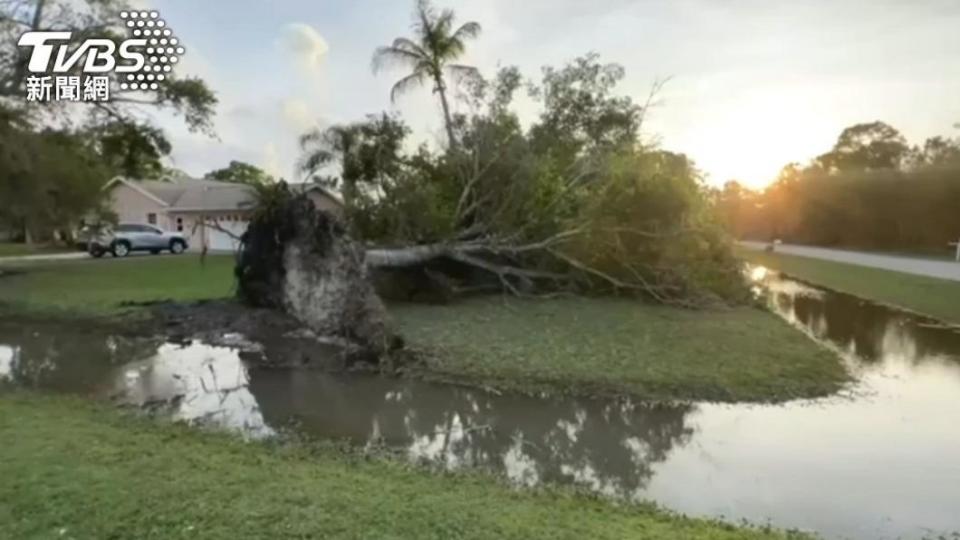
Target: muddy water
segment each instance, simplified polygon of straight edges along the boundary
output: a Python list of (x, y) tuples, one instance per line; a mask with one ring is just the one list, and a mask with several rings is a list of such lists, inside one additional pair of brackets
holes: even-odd
[(575, 484), (615, 497), (653, 500), (681, 512), (816, 531), (830, 538), (921, 538), (960, 529), (960, 331), (841, 294), (831, 293), (756, 271), (766, 299), (777, 313), (819, 342), (837, 351), (857, 374), (859, 382), (841, 396), (777, 406), (697, 404), (654, 405), (621, 401), (531, 398), (377, 377), (341, 376), (305, 371), (255, 369), (246, 359), (257, 350), (107, 336), (82, 329), (0, 322), (0, 379), (31, 386), (103, 396), (187, 421), (235, 429), (256, 438), (290, 426), (315, 436), (348, 439), (360, 445), (387, 445), (415, 459), (453, 467), (480, 467), (502, 474), (519, 484), (534, 485), (545, 482)]

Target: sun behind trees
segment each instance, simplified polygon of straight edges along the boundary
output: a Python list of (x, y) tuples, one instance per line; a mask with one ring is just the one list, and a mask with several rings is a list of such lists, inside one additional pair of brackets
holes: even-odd
[(741, 238), (767, 240), (777, 238), (790, 242), (828, 246), (914, 251), (918, 250), (945, 251), (949, 243), (960, 236), (960, 140), (937, 136), (927, 139), (922, 146), (911, 147), (897, 130), (881, 121), (850, 126), (843, 131), (833, 149), (804, 166), (795, 163), (785, 166), (775, 182), (762, 191), (751, 191), (732, 181), (715, 195), (718, 209), (735, 235)]
[[(568, 291), (637, 295), (665, 303), (696, 306), (745, 298), (745, 291), (729, 240), (710, 207), (700, 173), (686, 156), (659, 149), (642, 141), (640, 129), (648, 107), (614, 91), (625, 74), (620, 65), (602, 63), (596, 54), (588, 54), (560, 68), (544, 68), (541, 82), (527, 81), (516, 67), (504, 67), (488, 80), (472, 67), (448, 63), (464, 52), (464, 39), (479, 34), (479, 26), (470, 22), (453, 31), (454, 12), (437, 12), (424, 0), (416, 6), (415, 39), (398, 38), (391, 46), (378, 48), (374, 59), (403, 60), (414, 70), (394, 88), (393, 95), (416, 82), (430, 81), (440, 100), (449, 144), (440, 150), (421, 145), (413, 154), (403, 150), (410, 130), (399, 115), (370, 115), (364, 120), (309, 132), (302, 137), (302, 170), (316, 182), (339, 187), (344, 196), (348, 225), (355, 236), (371, 246), (366, 255), (371, 266), (412, 268), (457, 290), (475, 288), (477, 274), (488, 276), (487, 285), (518, 295)], [(539, 117), (528, 128), (522, 125), (513, 107), (514, 95), (524, 87), (540, 102)], [(457, 112), (447, 99), (451, 83), (456, 87), (468, 112)], [(444, 78), (450, 71), (471, 76)]]

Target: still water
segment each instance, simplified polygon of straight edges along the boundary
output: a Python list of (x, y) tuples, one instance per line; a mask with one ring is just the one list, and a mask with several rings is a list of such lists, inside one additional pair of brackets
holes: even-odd
[(417, 461), (427, 461), (450, 468), (480, 467), (505, 476), (521, 486), (548, 483), (575, 484), (613, 497), (653, 501), (680, 512), (815, 531), (829, 538), (922, 538), (960, 529), (960, 329), (757, 271), (755, 275), (771, 308), (801, 331), (840, 354), (859, 380), (840, 396), (775, 405), (730, 405), (705, 403), (653, 404), (616, 400), (523, 397), (405, 380), (293, 370), (259, 369), (245, 359), (251, 352), (194, 342), (175, 344), (150, 339), (100, 335), (80, 329), (0, 322), (0, 378), (26, 385), (103, 396), (191, 422), (239, 430), (250, 437), (265, 437), (290, 426), (311, 435), (393, 448)]

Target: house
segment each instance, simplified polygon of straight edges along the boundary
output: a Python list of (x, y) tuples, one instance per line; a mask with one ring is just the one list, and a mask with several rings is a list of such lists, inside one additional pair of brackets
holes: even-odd
[[(122, 223), (139, 223), (150, 224), (165, 230), (183, 232), (193, 250), (205, 247), (210, 250), (236, 250), (238, 243), (236, 239), (245, 231), (255, 204), (255, 192), (252, 187), (242, 184), (202, 179), (182, 178), (169, 178), (139, 181), (116, 176), (103, 188), (109, 191), (110, 207)], [(342, 203), (337, 195), (318, 185), (310, 184), (301, 188), (319, 209), (342, 215)]]

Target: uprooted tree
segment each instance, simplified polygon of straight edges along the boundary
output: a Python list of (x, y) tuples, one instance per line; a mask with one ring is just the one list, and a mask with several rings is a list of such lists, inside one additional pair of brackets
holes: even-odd
[(633, 294), (676, 305), (697, 306), (740, 298), (745, 291), (728, 240), (707, 202), (700, 174), (685, 156), (642, 144), (638, 133), (652, 97), (642, 105), (613, 93), (624, 72), (618, 65), (600, 63), (596, 55), (587, 55), (560, 69), (545, 68), (542, 84), (527, 86), (543, 106), (539, 119), (526, 130), (510, 107), (515, 93), (525, 85), (517, 68), (502, 68), (491, 82), (475, 77), (461, 83), (461, 94), (470, 112), (453, 116), (451, 129), (457, 145), (437, 154), (423, 145), (411, 155), (402, 152), (409, 130), (399, 117), (383, 114), (354, 123), (308, 132), (301, 140), (304, 150), (302, 168), (316, 181), (338, 187), (344, 198), (347, 227), (367, 245), (366, 265), (378, 269), (412, 268), (451, 289), (471, 289), (478, 275), (487, 275), (498, 288), (519, 296), (564, 292)]
[[(417, 4), (418, 40), (396, 40), (394, 57), (407, 58), (415, 72), (432, 76), (435, 89), (441, 89), (448, 146), (438, 152), (422, 144), (413, 154), (404, 151), (409, 129), (397, 115), (372, 115), (361, 121), (310, 131), (303, 136), (301, 169), (311, 180), (339, 190), (345, 203), (342, 219), (319, 211), (285, 184), (259, 186), (260, 206), (246, 234), (238, 270), (240, 298), (251, 304), (284, 309), (318, 332), (341, 337), (379, 356), (392, 341), (383, 308), (368, 279), (371, 274), (396, 273), (432, 283), (450, 294), (488, 288), (520, 296), (566, 293), (635, 295), (663, 303), (693, 307), (742, 300), (747, 293), (727, 236), (716, 218), (699, 173), (687, 157), (645, 144), (638, 135), (659, 84), (642, 105), (613, 92), (625, 73), (619, 65), (601, 63), (596, 55), (587, 55), (560, 69), (545, 68), (540, 84), (528, 83), (514, 66), (501, 69), (491, 81), (473, 72), (452, 86), (436, 61), (445, 52), (428, 50), (447, 43), (453, 20), (451, 12), (435, 12), (424, 0)], [(538, 119), (526, 129), (512, 108), (514, 95), (524, 86), (543, 105)], [(454, 93), (467, 112), (453, 113), (446, 97)]]

